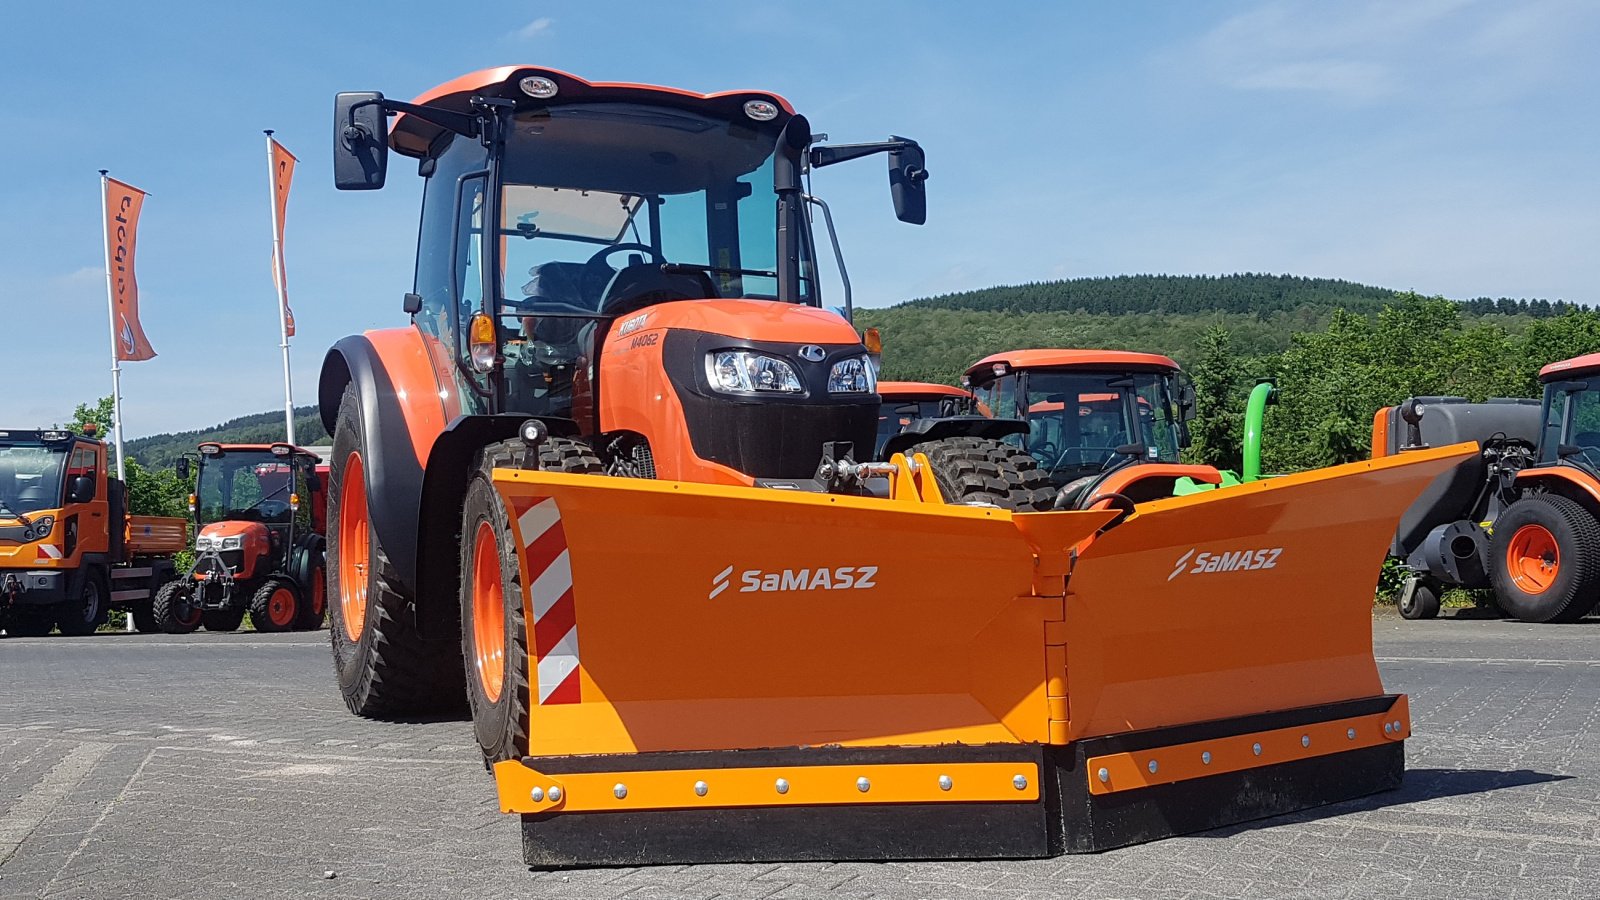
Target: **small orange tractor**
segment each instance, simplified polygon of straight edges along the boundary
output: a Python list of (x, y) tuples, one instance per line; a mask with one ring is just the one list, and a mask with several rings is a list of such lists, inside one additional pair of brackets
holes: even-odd
[[(382, 187), (390, 150), (415, 159), (424, 183), (411, 325), (344, 338), (326, 356), (318, 389), (322, 418), (332, 434), (328, 558), (333, 667), (346, 704), (359, 715), (401, 717), (467, 703), (504, 811), (522, 816), (524, 860), (536, 866), (810, 859), (1013, 857), (1100, 850), (1332, 802), (1398, 786), (1410, 725), (1405, 698), (1382, 691), (1364, 607), (1398, 514), (1433, 477), (1472, 451), (1454, 446), (1142, 504), (1133, 516), (1102, 509), (1041, 512), (1057, 493), (1029, 453), (988, 434), (996, 420), (977, 414), (874, 449), (883, 403), (869, 350), (848, 320), (823, 306), (806, 173), (855, 158), (886, 153), (897, 217), (918, 224), (925, 216), (923, 151), (910, 139), (828, 146), (781, 96), (756, 90), (708, 94), (630, 83), (597, 83), (541, 66), (511, 66), (464, 75), (407, 104), (366, 92), (335, 98), (335, 184), (344, 190)], [(1095, 388), (1118, 397), (1136, 427), (1056, 443), (1055, 456), (1101, 467), (1118, 455), (1169, 481), (1188, 473), (1159, 458), (1173, 408), (1175, 367), (1144, 357), (1139, 376)], [(1143, 482), (1098, 480), (1090, 496), (1137, 495)]]
[[(324, 565), (325, 497), (314, 453), (286, 444), (203, 444), (198, 446), (196, 489), (190, 500), (197, 530), (194, 564), (187, 576), (169, 583), (157, 594), (154, 607), (156, 621), (168, 634), (190, 633), (203, 624), (208, 631), (234, 631), (248, 612), (256, 632), (273, 632), (320, 628), (326, 611)], [(192, 458), (184, 457), (177, 462), (180, 478), (189, 478)]]
[(0, 430), (0, 629), (14, 636), (43, 636), (57, 627), (63, 635), (87, 635), (106, 622), (110, 608), (126, 608), (140, 632), (156, 631), (151, 605), (152, 597), (175, 576), (173, 556), (186, 547), (186, 524), (182, 518), (127, 515), (127, 487), (107, 471), (108, 448), (102, 441), (60, 430)]
[(1482, 450), (1439, 477), (1401, 518), (1391, 551), (1408, 573), (1398, 601), (1405, 618), (1431, 618), (1439, 613), (1441, 594), (1446, 587), (1492, 588), (1500, 609), (1525, 622), (1574, 622), (1600, 605), (1600, 356), (1599, 352), (1549, 364), (1539, 372), (1544, 389), (1543, 401), (1504, 399), (1475, 404), (1453, 397), (1418, 397), (1377, 411), (1373, 428), (1373, 459), (1397, 457), (1443, 443), (1478, 441)]

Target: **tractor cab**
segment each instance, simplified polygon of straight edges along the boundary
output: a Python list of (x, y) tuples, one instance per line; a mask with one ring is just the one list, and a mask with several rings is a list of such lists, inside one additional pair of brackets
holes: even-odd
[(1600, 352), (1546, 365), (1539, 374), (1543, 389), (1543, 423), (1539, 443), (1536, 467), (1564, 466), (1572, 468), (1600, 486)]
[(966, 415), (972, 411), (972, 396), (968, 391), (945, 384), (917, 382), (891, 382), (879, 381), (878, 386), (880, 405), (876, 448), (881, 459), (888, 440), (923, 420), (934, 420)]
[(1181, 465), (1178, 457), (1188, 442), (1187, 424), (1194, 407), (1192, 386), (1172, 359), (1157, 354), (1108, 350), (1042, 350), (1015, 351), (991, 355), (973, 364), (963, 376), (978, 405), (998, 419), (1019, 419), (1026, 427), (1006, 439), (1025, 448), (1058, 489), (1057, 508), (1077, 508), (1114, 493), (1133, 503), (1171, 495), (1179, 478), (1216, 485), (1222, 476), (1212, 467)]
[[(873, 435), (875, 371), (854, 330), (822, 301), (811, 210), (826, 209), (802, 184), (809, 170), (876, 153), (888, 154), (891, 190), (899, 219), (919, 225), (925, 218), (923, 153), (913, 140), (826, 146), (782, 97), (759, 91), (700, 94), (642, 85), (591, 82), (548, 68), (512, 66), (473, 72), (403, 104), (369, 92), (340, 94), (336, 103), (335, 183), (344, 190), (382, 187), (388, 150), (416, 158), (425, 179), (415, 290), (405, 306), (424, 335), (449, 422), (464, 414), (544, 418), (554, 431), (587, 435), (611, 471), (738, 483), (814, 475), (825, 443), (846, 440), (865, 455)], [(783, 446), (710, 436), (730, 424), (768, 432)], [(850, 318), (848, 286), (838, 309)]]

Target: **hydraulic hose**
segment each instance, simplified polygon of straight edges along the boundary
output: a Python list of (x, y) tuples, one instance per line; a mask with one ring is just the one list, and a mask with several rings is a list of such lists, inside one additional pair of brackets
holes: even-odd
[(1252, 482), (1261, 478), (1261, 451), (1265, 408), (1275, 397), (1275, 385), (1270, 381), (1261, 381), (1253, 388), (1248, 400), (1246, 412), (1242, 451), (1243, 459), (1241, 480), (1246, 483)]

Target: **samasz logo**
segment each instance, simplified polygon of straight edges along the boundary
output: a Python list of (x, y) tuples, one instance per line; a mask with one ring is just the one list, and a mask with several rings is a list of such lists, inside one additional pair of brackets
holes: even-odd
[(1250, 549), (1217, 553), (1207, 552), (1196, 553), (1197, 548), (1189, 550), (1179, 558), (1166, 581), (1170, 582), (1182, 574), (1198, 574), (1267, 569), (1275, 568), (1283, 548)]
[[(747, 569), (738, 573), (738, 593), (764, 592), (801, 592), (823, 590), (863, 590), (876, 588), (877, 566), (843, 566), (773, 570)], [(714, 599), (731, 587), (735, 569), (731, 564), (713, 577), (708, 599)]]

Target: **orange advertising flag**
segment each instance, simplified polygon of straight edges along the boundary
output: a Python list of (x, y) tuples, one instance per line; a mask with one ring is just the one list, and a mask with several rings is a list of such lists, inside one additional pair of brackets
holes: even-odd
[(138, 221), (146, 194), (141, 190), (107, 176), (105, 180), (105, 221), (109, 285), (112, 299), (115, 354), (118, 361), (143, 361), (157, 355), (145, 335), (139, 319), (137, 282), (135, 272), (135, 257)]
[(287, 201), (297, 159), (275, 139), (269, 138), (272, 173), (272, 182), (275, 219), (273, 266), (275, 282), (278, 290), (287, 337), (295, 336), (295, 323), (293, 314), (288, 302), (286, 282), (286, 268), (283, 256), (283, 240)]

